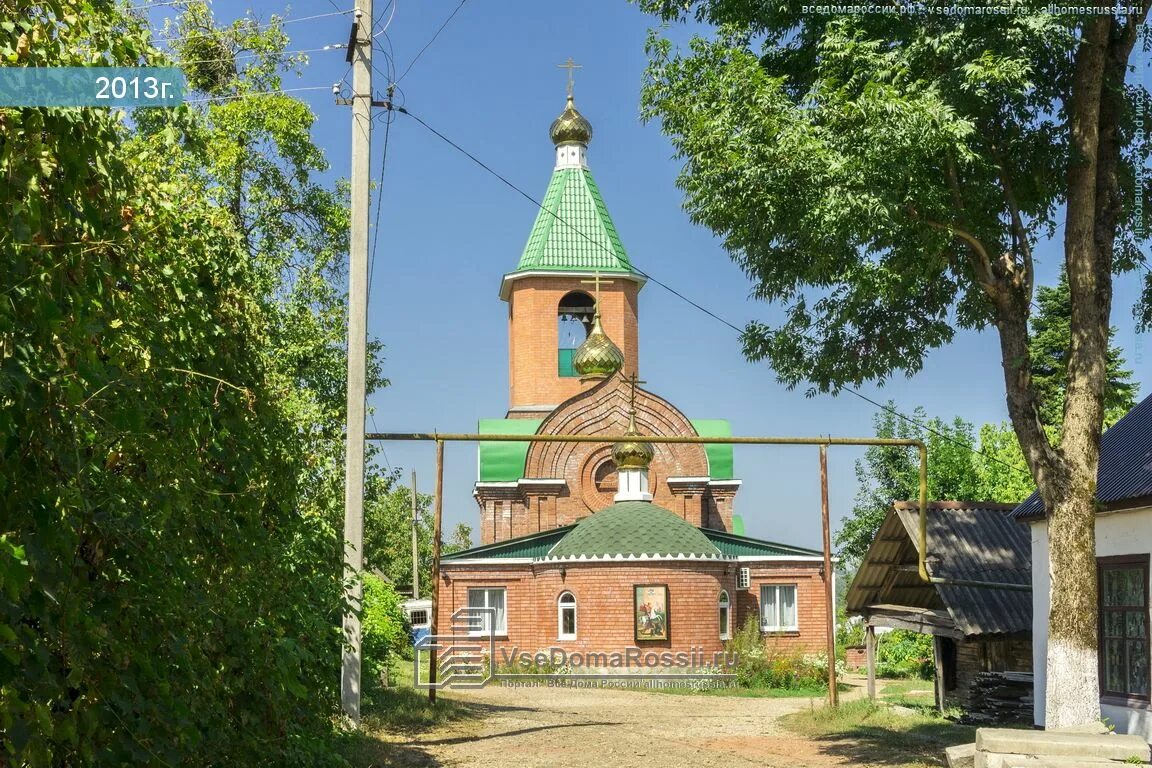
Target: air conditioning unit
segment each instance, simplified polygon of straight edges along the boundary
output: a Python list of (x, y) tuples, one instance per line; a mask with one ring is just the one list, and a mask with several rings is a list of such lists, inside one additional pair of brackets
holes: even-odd
[(742, 567), (738, 569), (738, 575), (737, 586), (741, 589), (747, 589), (750, 585), (750, 568), (746, 567)]

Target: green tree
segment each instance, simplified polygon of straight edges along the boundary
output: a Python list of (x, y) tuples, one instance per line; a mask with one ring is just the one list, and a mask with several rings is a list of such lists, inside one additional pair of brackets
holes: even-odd
[[(1051, 14), (1039, 0), (1012, 2), (1012, 14), (962, 16), (943, 12), (951, 3), (929, 0), (924, 14), (823, 15), (803, 12), (799, 4), (640, 0), (642, 7), (669, 22), (693, 17), (717, 30), (712, 38), (696, 37), (684, 53), (654, 35), (643, 97), (643, 115), (659, 119), (685, 165), (679, 180), (691, 218), (714, 231), (754, 283), (754, 296), (786, 304), (786, 321), (776, 327), (754, 322), (744, 332), (744, 352), (750, 360), (770, 360), (781, 380), (823, 391), (920, 370), (927, 352), (951, 341), (957, 327), (997, 329), (1009, 415), (1024, 457), (1047, 508), (1052, 574), (1046, 718), (1050, 727), (1095, 721), (1099, 716), (1096, 643), (1095, 486), (1104, 403), (1113, 273), (1136, 269), (1146, 221), (1137, 221), (1138, 173), (1149, 153), (1144, 135), (1132, 131), (1133, 103), (1148, 96), (1141, 85), (1124, 83), (1148, 7), (1125, 16)], [(1040, 394), (1031, 373), (1030, 303), (1033, 297), (1033, 246), (1055, 231), (1061, 213), (1071, 309), (1062, 432), (1051, 440), (1040, 417)], [(1145, 321), (1152, 316), (1152, 302), (1139, 308)]]
[[(919, 497), (919, 461), (915, 449), (897, 446), (872, 446), (866, 450), (864, 458), (856, 463), (858, 487), (852, 514), (844, 519), (836, 536), (837, 554), (854, 569), (865, 555), (893, 501), (914, 500)], [(923, 427), (895, 415), (896, 404), (889, 400), (888, 409), (878, 412), (873, 419), (875, 436), (885, 438), (920, 439), (928, 445), (928, 495), (932, 500), (994, 500), (981, 497), (980, 478), (972, 425), (958, 418), (950, 424), (936, 418), (929, 418), (923, 408), (916, 407), (911, 417)]]
[[(285, 101), (257, 99), (240, 84), (278, 72), (273, 37), (268, 48), (232, 80), (204, 87), (222, 101), (170, 110), (138, 110), (130, 123), (107, 109), (0, 109), (0, 206), (10, 217), (0, 232), (0, 494), (0, 746), (0, 763), (26, 765), (322, 765), (335, 761), (327, 744), (336, 711), (342, 589), (337, 528), (343, 376), (339, 273), (343, 195), (310, 182), (323, 163), (307, 135), (308, 113)], [(0, 56), (14, 66), (163, 65), (145, 20), (107, 2), (0, 0)], [(226, 135), (233, 126), (251, 133), (242, 146)]]
[[(410, 588), (412, 583), (412, 502), (411, 489), (400, 481), (400, 471), (370, 477), (366, 483), (364, 533), (364, 565), (366, 570), (379, 572), (395, 585)], [(420, 587), (422, 596), (430, 595), (433, 530), (434, 522), (431, 507), (433, 499), (431, 495), (417, 493), (417, 533)]]
[(472, 527), (464, 523), (458, 523), (448, 540), (444, 542), (443, 549), (444, 553), (451, 553), (466, 550), (472, 547)]
[(363, 664), (370, 674), (366, 677), (370, 685), (380, 681), (385, 674), (392, 660), (407, 653), (410, 642), (406, 617), (402, 607), (402, 599), (391, 582), (374, 574), (364, 574), (362, 636)]
[[(1062, 423), (1067, 382), (1067, 358), (1071, 343), (1071, 295), (1066, 273), (1062, 267), (1056, 287), (1040, 286), (1036, 294), (1037, 313), (1031, 318), (1031, 373), (1036, 386), (1041, 420), (1047, 426), (1059, 427)], [(1132, 372), (1124, 369), (1125, 364), (1119, 347), (1109, 345), (1108, 350), (1105, 386), (1103, 391), (1104, 427), (1110, 426), (1135, 406), (1138, 387), (1132, 379)], [(1109, 340), (1115, 336), (1115, 328), (1109, 328)]]

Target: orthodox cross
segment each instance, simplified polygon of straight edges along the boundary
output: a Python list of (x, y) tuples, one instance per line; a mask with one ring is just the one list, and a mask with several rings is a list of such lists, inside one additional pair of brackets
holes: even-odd
[(612, 280), (602, 280), (598, 271), (594, 275), (594, 280), (580, 280), (581, 284), (595, 285), (595, 311), (598, 316), (600, 309), (600, 289), (601, 285), (610, 285), (615, 282)]
[(629, 376), (624, 379), (631, 385), (630, 396), (630, 412), (634, 417), (635, 411), (636, 392), (638, 385), (648, 383), (644, 380), (640, 380), (637, 373), (634, 372)]
[(573, 70), (575, 69), (582, 68), (582, 65), (575, 64), (570, 56), (564, 64), (557, 65), (558, 68), (564, 68), (568, 70), (567, 94), (570, 99), (573, 94)]

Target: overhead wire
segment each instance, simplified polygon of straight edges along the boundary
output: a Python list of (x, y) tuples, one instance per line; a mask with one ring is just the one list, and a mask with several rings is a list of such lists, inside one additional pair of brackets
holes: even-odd
[[(448, 145), (465, 156), (542, 211), (549, 215), (597, 248), (615, 256), (614, 252), (548, 208), (508, 179), (406, 108), (395, 106), (395, 110), (411, 118)], [(970, 444), (957, 439), (895, 409), (877, 402), (851, 387), (844, 386), (844, 390), (865, 401), (927, 432), (973, 453), (988, 461), (992, 461), (1015, 471), (1026, 473), (1030, 479), (1032, 474), (1025, 468), (1007, 462), (983, 452)], [(635, 273), (658, 285), (688, 304), (741, 335), (745, 332), (736, 325), (649, 274), (633, 266)]]
[(434, 42), (463, 7), (468, 0), (461, 0), (460, 2), (408, 65), (400, 77), (396, 79), (396, 83), (401, 82), (407, 75), (423, 55)]

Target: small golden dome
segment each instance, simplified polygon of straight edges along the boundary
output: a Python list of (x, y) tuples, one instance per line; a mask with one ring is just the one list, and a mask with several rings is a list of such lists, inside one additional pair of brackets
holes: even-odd
[(573, 368), (582, 376), (607, 376), (621, 369), (625, 361), (621, 351), (602, 330), (598, 311), (594, 317), (592, 330), (587, 338), (574, 353), (572, 360)]
[[(647, 469), (655, 454), (655, 447), (650, 443), (627, 440), (614, 444), (612, 455), (618, 469)], [(630, 421), (628, 430), (624, 436), (641, 436), (636, 427), (634, 410), (630, 415)]]
[(566, 107), (562, 114), (553, 121), (550, 128), (550, 137), (555, 145), (568, 142), (576, 142), (588, 145), (592, 137), (592, 128), (588, 120), (581, 115), (574, 107), (573, 97), (569, 94)]

